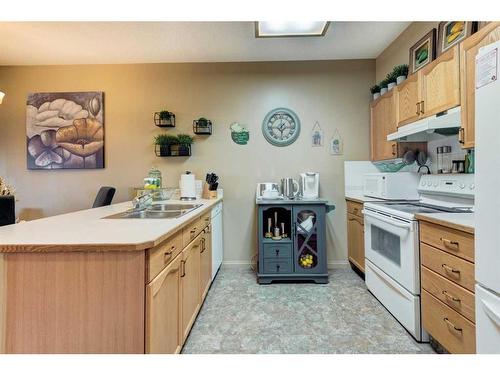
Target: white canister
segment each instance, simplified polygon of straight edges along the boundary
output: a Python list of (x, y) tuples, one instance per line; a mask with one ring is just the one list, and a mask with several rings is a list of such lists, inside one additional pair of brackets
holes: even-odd
[(396, 82), (393, 82), (389, 83), (387, 88), (389, 89), (387, 90), (391, 90), (396, 86)]
[(397, 85), (398, 85), (405, 81), (407, 77), (405, 76), (398, 76), (396, 80)]

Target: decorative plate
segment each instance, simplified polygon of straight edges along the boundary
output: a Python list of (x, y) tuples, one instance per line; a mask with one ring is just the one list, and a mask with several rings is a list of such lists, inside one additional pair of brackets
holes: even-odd
[(297, 115), (289, 109), (285, 108), (276, 108), (268, 113), (265, 118), (262, 125), (262, 131), (266, 140), (273, 145), (278, 146), (287, 146), (293, 143), (298, 137), (300, 133), (300, 121)]

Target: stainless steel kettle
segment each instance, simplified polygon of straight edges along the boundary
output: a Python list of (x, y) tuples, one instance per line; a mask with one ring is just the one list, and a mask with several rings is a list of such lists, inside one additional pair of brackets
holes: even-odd
[(292, 178), (284, 178), (282, 179), (281, 180), (281, 192), (284, 197), (290, 199), (292, 199), (296, 198), (299, 192), (299, 185), (297, 181)]

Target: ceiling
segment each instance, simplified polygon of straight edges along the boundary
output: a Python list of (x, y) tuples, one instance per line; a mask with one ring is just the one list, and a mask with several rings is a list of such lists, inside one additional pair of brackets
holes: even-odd
[(326, 35), (320, 37), (256, 39), (254, 35), (254, 22), (0, 22), (0, 65), (102, 64), (121, 63), (200, 62), (261, 61), (277, 61), (375, 58), (408, 26), (409, 22), (331, 22)]

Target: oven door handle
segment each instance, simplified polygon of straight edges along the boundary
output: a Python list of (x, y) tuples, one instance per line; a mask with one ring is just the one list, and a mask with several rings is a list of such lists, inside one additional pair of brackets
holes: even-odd
[(411, 223), (401, 222), (395, 220), (391, 220), (391, 219), (381, 215), (379, 215), (370, 211), (364, 209), (364, 213), (365, 217), (371, 217), (375, 219), (397, 227), (402, 228), (409, 230), (413, 229), (412, 228), (412, 224)]

